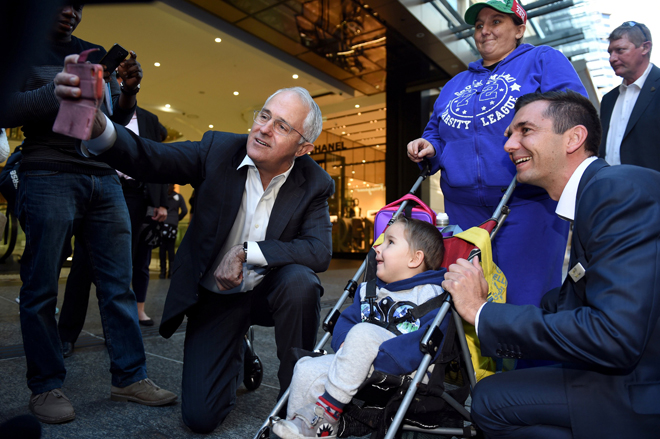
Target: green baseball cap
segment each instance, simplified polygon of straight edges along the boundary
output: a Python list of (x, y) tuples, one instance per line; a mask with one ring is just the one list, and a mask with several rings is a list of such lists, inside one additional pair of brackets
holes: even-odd
[(465, 22), (471, 25), (475, 25), (476, 19), (480, 11), (487, 6), (504, 13), (514, 15), (520, 18), (525, 25), (527, 18), (527, 14), (523, 7), (515, 0), (489, 0), (486, 2), (475, 3), (466, 10), (464, 18)]

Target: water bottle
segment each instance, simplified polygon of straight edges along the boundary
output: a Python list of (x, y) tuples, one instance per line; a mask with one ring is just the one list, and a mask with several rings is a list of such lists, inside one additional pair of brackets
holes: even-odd
[(441, 230), (449, 225), (449, 218), (447, 214), (442, 212), (437, 214), (436, 219), (436, 224), (437, 228)]

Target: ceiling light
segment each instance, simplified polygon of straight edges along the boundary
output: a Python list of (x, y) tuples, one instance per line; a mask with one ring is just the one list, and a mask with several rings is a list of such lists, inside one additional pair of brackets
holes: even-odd
[(154, 66), (159, 67), (161, 64), (159, 62), (155, 62), (154, 65)]
[(362, 160), (362, 163), (366, 163), (366, 160)]
[(345, 130), (344, 132), (343, 130), (342, 134), (346, 134)]
[(295, 74), (293, 75), (292, 76), (293, 79), (297, 79), (300, 77), (296, 74)]
[(239, 95), (239, 92), (238, 91), (234, 91), (233, 93), (235, 96)]
[(166, 108), (170, 108), (172, 106), (170, 104), (166, 104), (165, 106)]
[(213, 129), (211, 128), (214, 128), (214, 125), (210, 124), (209, 127), (209, 128)]
[(355, 104), (355, 108), (360, 108), (360, 105), (359, 104)]
[(222, 41), (221, 38), (215, 38), (215, 42), (218, 43), (220, 43)]
[(362, 116), (360, 115), (363, 113), (359, 112), (357, 114), (358, 116)]

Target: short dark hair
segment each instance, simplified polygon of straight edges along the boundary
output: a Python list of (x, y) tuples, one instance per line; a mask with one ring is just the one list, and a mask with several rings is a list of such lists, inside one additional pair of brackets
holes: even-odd
[[(648, 41), (652, 43), (652, 37), (650, 31), (646, 25), (633, 21), (627, 21), (612, 31), (608, 38), (610, 42), (618, 40), (626, 36), (629, 41), (633, 43), (635, 47), (639, 48), (644, 42)], [(648, 55), (650, 59), (651, 49)]]
[(553, 132), (556, 134), (563, 134), (569, 129), (578, 125), (583, 125), (587, 130), (588, 134), (585, 143), (585, 151), (591, 155), (597, 155), (601, 140), (602, 134), (602, 130), (598, 113), (596, 109), (588, 99), (580, 94), (571, 90), (564, 91), (553, 91), (542, 93), (532, 93), (521, 96), (517, 101), (515, 107), (516, 112), (528, 104), (538, 101), (545, 101), (549, 104), (543, 115), (553, 120)]
[(444, 248), (443, 237), (440, 231), (433, 225), (424, 221), (412, 218), (408, 218), (401, 214), (397, 216), (394, 224), (401, 223), (404, 227), (404, 235), (413, 253), (414, 252), (420, 250), (424, 253), (424, 270), (438, 270), (441, 266), (444, 255)]

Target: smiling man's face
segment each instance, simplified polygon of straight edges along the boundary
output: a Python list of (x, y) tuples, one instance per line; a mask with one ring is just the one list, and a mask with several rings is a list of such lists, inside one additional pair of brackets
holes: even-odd
[(83, 6), (79, 4), (74, 5), (66, 5), (60, 8), (53, 27), (53, 32), (54, 38), (58, 41), (67, 42), (71, 40), (71, 36), (81, 21)]
[(553, 120), (544, 114), (549, 104), (545, 101), (535, 101), (521, 108), (516, 114), (506, 134), (509, 138), (504, 147), (516, 167), (517, 173), (517, 181), (545, 188), (551, 196), (556, 189), (560, 188), (559, 195), (564, 186), (563, 172), (566, 168), (566, 161), (565, 134), (556, 134), (553, 130)]
[(301, 142), (301, 136), (294, 131), (285, 136), (275, 132), (273, 128), (273, 122), (280, 119), (286, 122), (293, 128), (304, 134), (303, 123), (308, 114), (309, 110), (295, 92), (286, 91), (278, 94), (269, 101), (262, 111), (269, 113), (271, 118), (264, 126), (254, 122), (247, 140), (247, 153), (259, 169), (275, 176), (287, 171), (292, 164), (295, 158), (305, 154), (313, 149), (313, 144), (305, 141)]

